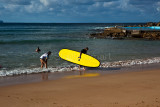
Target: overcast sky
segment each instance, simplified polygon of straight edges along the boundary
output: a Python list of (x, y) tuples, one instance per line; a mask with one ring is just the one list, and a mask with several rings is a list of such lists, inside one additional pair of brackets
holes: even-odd
[(93, 23), (91, 22), (100, 23), (113, 23), (122, 22), (120, 23), (127, 22), (156, 22), (160, 21), (160, 0), (0, 0), (0, 20), (2, 20), (5, 22), (45, 22), (60, 23), (58, 22), (65, 23), (71, 23), (69, 22), (75, 23), (79, 22), (80, 23), (88, 23), (86, 22)]

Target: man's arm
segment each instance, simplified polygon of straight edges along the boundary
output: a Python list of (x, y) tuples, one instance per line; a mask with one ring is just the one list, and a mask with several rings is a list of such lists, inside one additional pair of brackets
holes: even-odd
[(48, 58), (46, 56), (45, 63), (45, 68), (47, 68), (47, 62)]
[(48, 54), (46, 58), (45, 59), (46, 64), (49, 57)]
[(81, 58), (82, 52), (80, 52), (80, 56), (77, 58)]
[(83, 52), (80, 52), (80, 56), (78, 58), (80, 59), (77, 61), (80, 61), (82, 53)]

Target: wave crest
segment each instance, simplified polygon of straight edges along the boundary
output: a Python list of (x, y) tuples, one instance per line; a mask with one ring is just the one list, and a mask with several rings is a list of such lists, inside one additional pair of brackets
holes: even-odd
[(147, 64), (160, 63), (160, 57), (154, 57), (156, 58), (143, 59), (139, 59), (131, 60), (121, 61), (109, 62), (105, 62), (100, 65), (100, 67), (104, 68), (113, 67), (122, 67), (129, 66), (138, 65)]
[[(0, 70), (0, 76), (10, 76), (23, 74), (27, 74), (38, 73), (46, 71), (49, 72), (60, 72), (73, 71), (77, 71), (79, 70), (78, 66), (75, 66), (71, 65), (73, 66), (61, 67), (49, 68), (45, 69), (37, 68), (20, 68), (12, 70), (8, 70), (4, 68)], [(101, 63), (100, 68), (118, 67), (125, 67), (129, 66), (138, 65), (147, 64), (160, 63), (160, 57), (153, 57), (155, 58), (141, 59), (129, 60), (123, 61), (107, 62), (105, 62)]]

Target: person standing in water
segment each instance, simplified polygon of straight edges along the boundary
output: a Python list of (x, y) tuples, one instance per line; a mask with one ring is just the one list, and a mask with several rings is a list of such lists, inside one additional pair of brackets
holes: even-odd
[(49, 53), (43, 53), (45, 54), (41, 55), (40, 60), (41, 64), (41, 68), (43, 68), (44, 64), (46, 69), (47, 67), (47, 61), (51, 53), (51, 51), (47, 52)]
[[(80, 55), (78, 58), (79, 58), (79, 62), (80, 61), (82, 54), (82, 53), (87, 54), (87, 52), (89, 49), (87, 46), (86, 48), (81, 50)], [(79, 66), (79, 70), (80, 70), (81, 66), (80, 64)], [(83, 67), (83, 70), (85, 70), (85, 67)]]
[(39, 53), (41, 51), (39, 47), (35, 50), (35, 51)]

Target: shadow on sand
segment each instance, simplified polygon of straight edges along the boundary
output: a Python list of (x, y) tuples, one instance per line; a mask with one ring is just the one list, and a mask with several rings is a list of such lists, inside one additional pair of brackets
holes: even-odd
[(100, 68), (87, 68), (87, 70), (91, 70), (104, 71), (108, 71), (117, 70), (121, 70), (121, 68), (119, 67), (106, 68), (102, 68), (98, 67)]

